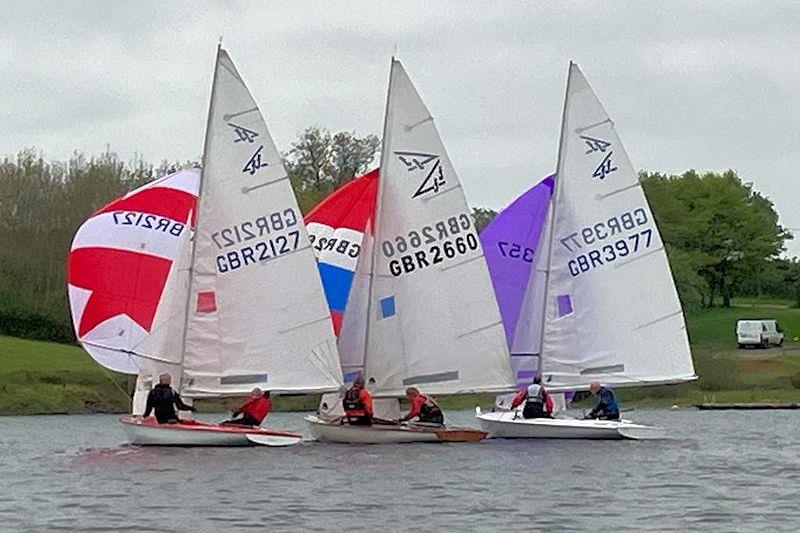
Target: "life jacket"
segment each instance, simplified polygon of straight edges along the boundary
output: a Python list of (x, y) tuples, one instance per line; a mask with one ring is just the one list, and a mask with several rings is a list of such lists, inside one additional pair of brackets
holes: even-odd
[(427, 397), (422, 396), (426, 399), (420, 407), (419, 419), (427, 419), (434, 415), (437, 415), (441, 413), (441, 410), (438, 405)]
[(601, 387), (597, 395), (597, 403), (605, 403), (604, 413), (609, 414), (619, 414), (619, 405), (616, 398), (615, 394), (609, 389), (605, 387)]
[(544, 404), (545, 400), (543, 387), (539, 384), (533, 383), (527, 387), (526, 395), (527, 393), (526, 401), (531, 403)]
[(242, 406), (239, 410), (242, 413), (248, 415), (256, 420), (260, 423), (262, 422), (269, 412), (271, 408), (271, 400), (268, 398), (263, 396), (260, 398), (254, 399)]
[(364, 403), (361, 399), (361, 389), (357, 389), (352, 386), (345, 394), (343, 401), (343, 406), (346, 416), (351, 417), (361, 417), (366, 416), (366, 407)]

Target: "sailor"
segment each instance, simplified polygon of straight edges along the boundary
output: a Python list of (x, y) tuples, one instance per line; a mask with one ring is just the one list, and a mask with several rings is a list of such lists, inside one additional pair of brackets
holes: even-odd
[(602, 385), (599, 382), (595, 381), (589, 385), (590, 392), (595, 396), (594, 408), (584, 417), (588, 419), (615, 420), (619, 420), (619, 406), (614, 393), (612, 390)]
[(406, 389), (406, 395), (407, 399), (410, 404), (410, 410), (405, 416), (400, 419), (401, 423), (416, 417), (418, 422), (443, 425), (444, 421), (443, 412), (433, 398), (422, 395), (416, 387), (410, 387)]
[(371, 425), (374, 414), (371, 394), (364, 388), (364, 380), (362, 376), (359, 376), (354, 379), (352, 387), (346, 391), (343, 400), (343, 406), (345, 414), (345, 418), (349, 424), (356, 425)]
[(219, 425), (235, 425), (258, 426), (263, 422), (272, 407), (269, 391), (264, 392), (259, 388), (254, 388), (248, 397), (246, 402), (235, 411), (233, 412), (232, 419), (223, 422)]
[(180, 422), (175, 409), (176, 406), (179, 410), (197, 411), (194, 407), (184, 404), (180, 397), (179, 393), (171, 387), (171, 375), (167, 373), (159, 375), (159, 383), (149, 392), (146, 403), (146, 408), (143, 417), (146, 418), (154, 411), (158, 423), (163, 424), (175, 424)]
[(524, 402), (523, 415), (524, 419), (539, 418), (550, 418), (554, 409), (552, 397), (548, 391), (541, 385), (541, 376), (537, 375), (529, 386), (518, 393), (513, 400), (511, 406), (511, 410), (515, 410), (520, 405)]

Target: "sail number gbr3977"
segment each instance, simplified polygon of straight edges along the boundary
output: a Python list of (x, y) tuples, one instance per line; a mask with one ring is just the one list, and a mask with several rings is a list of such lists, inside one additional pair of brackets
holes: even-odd
[(392, 276), (396, 277), (433, 266), (469, 253), (478, 249), (478, 239), (473, 227), (471, 216), (465, 212), (397, 236), (391, 239), (384, 240), (381, 244), (381, 250), (384, 256), (388, 261), (388, 267)]
[(287, 208), (281, 211), (270, 213), (226, 227), (212, 233), (211, 238), (216, 247), (223, 251), (216, 256), (215, 260), (218, 273), (223, 274), (275, 258), (297, 250), (300, 238), (300, 231), (297, 227), (299, 219), (293, 208)]
[(653, 237), (654, 231), (648, 211), (640, 206), (636, 208), (597, 222), (559, 238), (560, 243), (571, 255), (566, 264), (571, 276), (576, 277), (590, 271), (621, 260), (629, 259), (650, 249), (655, 239)]

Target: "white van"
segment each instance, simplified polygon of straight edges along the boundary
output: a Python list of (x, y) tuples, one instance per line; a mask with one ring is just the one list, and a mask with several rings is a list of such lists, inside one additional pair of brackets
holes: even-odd
[(738, 320), (736, 327), (736, 331), (738, 346), (742, 348), (749, 346), (755, 346), (764, 348), (768, 348), (770, 345), (781, 346), (784, 340), (784, 335), (780, 326), (776, 320), (768, 319), (749, 319), (747, 320)]

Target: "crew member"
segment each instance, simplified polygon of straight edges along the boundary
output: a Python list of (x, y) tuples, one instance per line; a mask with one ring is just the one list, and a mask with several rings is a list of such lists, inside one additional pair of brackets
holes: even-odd
[(433, 398), (422, 395), (418, 389), (414, 387), (410, 387), (406, 389), (406, 397), (410, 404), (410, 410), (405, 416), (400, 419), (401, 422), (410, 420), (415, 417), (420, 422), (443, 425), (444, 421), (443, 412)]
[(364, 388), (364, 380), (362, 376), (359, 376), (354, 379), (352, 387), (346, 391), (343, 400), (343, 406), (346, 418), (349, 424), (371, 426), (374, 414), (371, 394)]
[(143, 417), (148, 418), (153, 410), (158, 423), (163, 424), (175, 424), (180, 422), (175, 407), (181, 410), (197, 411), (194, 407), (184, 404), (180, 397), (179, 393), (171, 387), (171, 378), (170, 374), (166, 373), (159, 376), (159, 383), (149, 392), (146, 403), (146, 408)]
[(222, 422), (221, 425), (235, 425), (258, 426), (262, 423), (271, 409), (271, 401), (269, 391), (264, 392), (259, 388), (254, 388), (251, 392), (245, 403), (233, 412), (232, 419)]
[(527, 419), (534, 418), (551, 418), (554, 406), (551, 394), (541, 385), (541, 376), (537, 375), (532, 382), (527, 388), (520, 390), (513, 400), (511, 406), (511, 410), (515, 410), (520, 405), (525, 402), (523, 410), (523, 417)]
[(595, 396), (594, 404), (594, 408), (587, 414), (585, 418), (590, 419), (615, 420), (619, 420), (619, 406), (614, 393), (612, 390), (602, 385), (599, 382), (595, 381), (589, 385), (590, 392)]

